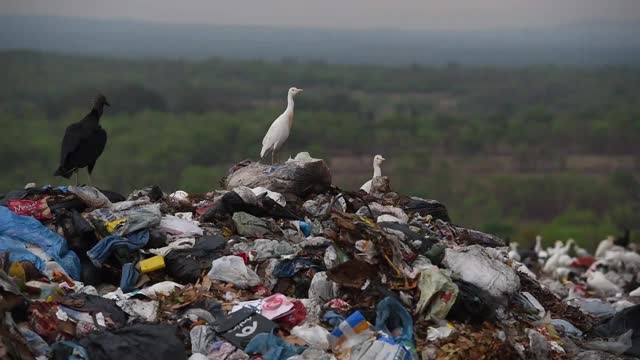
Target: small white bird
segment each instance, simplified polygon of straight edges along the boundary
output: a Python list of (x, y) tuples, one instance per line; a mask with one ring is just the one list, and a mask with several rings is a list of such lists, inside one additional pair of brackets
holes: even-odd
[(511, 250), (509, 251), (508, 256), (511, 259), (517, 261), (521, 261), (521, 257), (517, 250), (518, 246), (518, 243), (516, 242), (511, 242), (510, 245)]
[(380, 155), (375, 155), (373, 162), (373, 168), (374, 170), (372, 179), (363, 184), (360, 189), (366, 191), (364, 192), (370, 193), (371, 189), (372, 183), (373, 178), (377, 177), (382, 176), (381, 169), (380, 165), (381, 167), (382, 162), (386, 160), (385, 158)]
[(608, 236), (608, 237), (600, 242), (594, 255), (596, 258), (600, 258), (605, 256), (606, 252), (614, 246), (614, 237), (612, 236)]
[(294, 116), (294, 102), (293, 97), (304, 90), (293, 87), (288, 90), (287, 102), (287, 106), (285, 110), (271, 125), (263, 139), (262, 144), (262, 148), (260, 153), (260, 157), (263, 158), (268, 151), (271, 151), (272, 159), (272, 164), (274, 164), (276, 151), (280, 149), (289, 136), (293, 124)]
[(538, 256), (539, 262), (544, 263), (549, 256), (548, 252), (543, 249), (542, 244), (542, 238), (540, 235), (536, 235), (534, 250)]
[(614, 295), (622, 291), (619, 287), (605, 277), (603, 273), (599, 271), (596, 271), (588, 275), (587, 282), (588, 287), (597, 292), (603, 296)]

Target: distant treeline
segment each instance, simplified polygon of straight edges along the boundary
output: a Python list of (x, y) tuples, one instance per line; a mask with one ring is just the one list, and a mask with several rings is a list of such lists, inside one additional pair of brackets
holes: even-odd
[[(245, 158), (257, 158), (261, 138), (272, 120), (284, 109), (287, 87), (296, 86), (306, 90), (296, 101), (296, 122), (284, 152), (288, 155), (304, 150), (331, 159), (363, 159), (382, 152), (388, 160), (384, 167), (398, 191), (444, 200), (458, 222), (528, 241), (539, 229), (551, 239), (570, 236), (587, 241), (597, 239), (623, 225), (638, 227), (640, 210), (640, 69), (617, 67), (590, 69), (549, 66), (538, 66), (515, 69), (469, 68), (453, 64), (440, 67), (411, 66), (402, 68), (314, 63), (210, 60), (196, 62), (160, 60), (124, 60), (22, 52), (0, 52), (4, 81), (0, 81), (0, 120), (4, 137), (0, 159), (6, 168), (0, 180), (0, 193), (36, 180), (39, 184), (64, 182), (51, 176), (57, 165), (59, 145), (65, 126), (83, 116), (97, 92), (103, 92), (112, 104), (102, 122), (109, 135), (109, 143), (93, 174), (98, 184), (125, 192), (157, 182), (168, 190), (179, 188), (201, 192), (218, 187), (218, 181), (230, 164)], [(356, 188), (370, 176), (369, 161), (356, 160), (357, 167), (334, 172), (335, 181), (344, 186)], [(601, 163), (592, 164), (595, 154)]]

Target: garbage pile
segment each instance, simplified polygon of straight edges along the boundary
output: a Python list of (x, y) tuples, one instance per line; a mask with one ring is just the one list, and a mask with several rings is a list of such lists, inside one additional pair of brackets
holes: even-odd
[(636, 302), (640, 254), (614, 243), (595, 257), (570, 257), (562, 246), (546, 260), (536, 254), (515, 260), (505, 243), (499, 237), (454, 225), (445, 207), (437, 201), (405, 196), (392, 191), (387, 177), (374, 177), (370, 193), (343, 191), (331, 185), (331, 175), (324, 161), (301, 154), (281, 165), (268, 166), (245, 161), (233, 166), (223, 183), (226, 190), (197, 195), (179, 191), (167, 195), (157, 186), (136, 190), (129, 197), (88, 186), (32, 187), (7, 193), (0, 202), (0, 358), (107, 359), (262, 359), (266, 360), (339, 359), (601, 359), (640, 356), (640, 310)]

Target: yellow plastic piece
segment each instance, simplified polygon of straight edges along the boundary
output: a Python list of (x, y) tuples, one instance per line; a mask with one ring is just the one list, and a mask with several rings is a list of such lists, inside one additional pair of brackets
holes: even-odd
[(113, 221), (105, 223), (105, 228), (109, 233), (113, 233), (115, 230), (124, 225), (124, 222), (125, 224), (127, 220), (126, 218), (122, 218), (122, 219), (113, 220)]
[(152, 257), (139, 262), (138, 265), (142, 273), (147, 273), (151, 272), (165, 268), (165, 262), (163, 256), (159, 255)]
[(21, 264), (17, 261), (14, 261), (10, 266), (9, 271), (9, 275), (17, 280), (19, 285), (24, 285), (26, 281), (26, 274), (24, 269)]
[(232, 235), (233, 235), (233, 231), (229, 228), (228, 227), (224, 227), (223, 230), (223, 237), (228, 238)]

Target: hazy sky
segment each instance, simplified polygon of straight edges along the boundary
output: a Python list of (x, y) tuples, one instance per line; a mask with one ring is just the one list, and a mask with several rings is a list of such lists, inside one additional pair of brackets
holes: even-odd
[(386, 28), (409, 29), (452, 30), (546, 27), (591, 20), (608, 21), (640, 20), (640, 0), (312, 0), (119, 0), (0, 0), (0, 13), (11, 14), (26, 14), (59, 15), (104, 18), (125, 18), (161, 22), (220, 24), (298, 26), (330, 28)]

